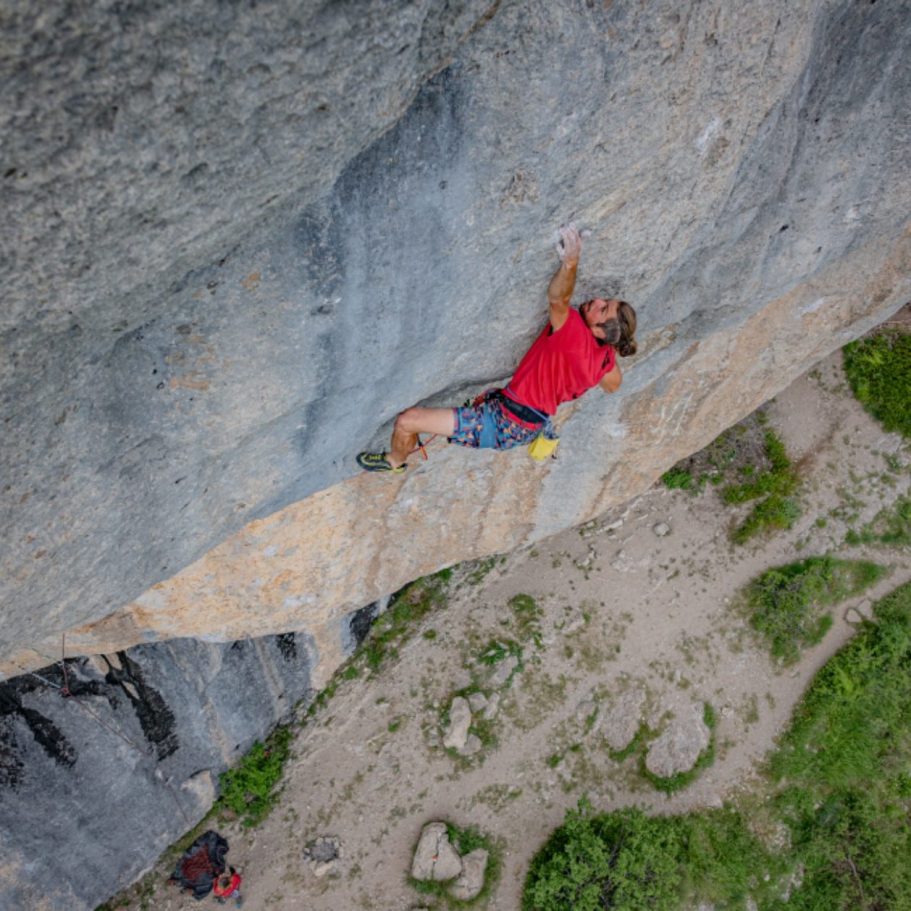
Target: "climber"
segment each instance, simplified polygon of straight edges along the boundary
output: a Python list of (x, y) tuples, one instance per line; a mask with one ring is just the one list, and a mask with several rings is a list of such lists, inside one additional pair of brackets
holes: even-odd
[(360, 452), (356, 462), (366, 471), (403, 473), (408, 456), (417, 449), (420, 433), (444, 435), (462, 446), (505, 449), (530, 443), (540, 434), (554, 435), (551, 420), (560, 404), (578, 397), (597, 384), (609, 394), (619, 389), (622, 377), (615, 355), (623, 357), (635, 354), (636, 313), (628, 303), (612, 298), (596, 298), (586, 301), (576, 310), (570, 307), (583, 240), (573, 224), (561, 227), (557, 250), (561, 263), (548, 286), (549, 321), (523, 358), (506, 388), (491, 390), (478, 397), (468, 408), (435, 408), (412, 407), (397, 415), (389, 452)]

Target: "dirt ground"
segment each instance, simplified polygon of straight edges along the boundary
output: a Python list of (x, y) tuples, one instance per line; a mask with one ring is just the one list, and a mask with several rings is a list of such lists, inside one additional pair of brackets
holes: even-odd
[[(219, 827), (231, 842), (230, 860), (244, 870), (245, 909), (399, 910), (441, 906), (417, 894), (405, 880), (415, 843), (424, 823), (438, 818), (478, 827), (502, 848), (502, 876), (483, 908), (516, 911), (531, 857), (584, 793), (601, 810), (636, 804), (665, 814), (718, 804), (755, 784), (757, 771), (814, 673), (852, 634), (851, 607), (867, 613), (871, 601), (911, 578), (911, 553), (844, 545), (845, 535), (909, 489), (911, 445), (883, 431), (851, 398), (836, 354), (810, 371), (766, 407), (768, 419), (800, 467), (802, 516), (791, 530), (735, 548), (727, 534), (746, 509), (724, 506), (710, 484), (697, 495), (658, 487), (583, 527), (452, 576), (448, 605), (424, 618), (396, 659), (385, 664), (376, 677), (348, 680), (297, 737), (280, 804), (260, 827), (245, 831), (234, 823)], [(770, 566), (821, 553), (867, 557), (895, 568), (876, 588), (833, 609), (833, 628), (797, 664), (777, 667), (737, 609), (737, 593), (748, 580)], [(656, 732), (706, 702), (715, 712), (715, 761), (691, 785), (667, 797), (640, 774), (637, 755), (613, 759), (607, 744), (642, 719)], [(486, 744), (476, 756), (461, 758), (443, 750), (441, 718), (456, 691), (473, 683), (501, 697), (497, 714), (484, 728)], [(491, 681), (498, 668), (479, 661), (491, 642), (510, 639), (522, 646), (522, 662), (508, 682)], [(319, 875), (301, 850), (320, 835), (341, 839), (341, 855), (326, 875)], [(201, 907), (161, 885), (147, 906), (175, 911)], [(519, 621), (509, 599), (530, 594), (538, 609)]]

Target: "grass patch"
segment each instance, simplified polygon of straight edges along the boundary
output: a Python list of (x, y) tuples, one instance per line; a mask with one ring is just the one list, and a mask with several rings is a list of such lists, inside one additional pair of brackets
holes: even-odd
[(416, 623), (445, 601), (453, 569), (447, 568), (436, 574), (419, 579), (405, 587), (395, 595), (387, 609), (374, 623), (367, 637), (358, 651), (356, 658), (363, 661), (374, 675), (387, 660), (397, 657), (399, 648), (410, 636)]
[(855, 396), (869, 413), (878, 420), (887, 431), (894, 431), (911, 438), (911, 334), (887, 329), (861, 340), (850, 343), (843, 350), (843, 363), (848, 382)]
[(849, 545), (868, 544), (880, 544), (888, 546), (903, 547), (911, 546), (911, 497), (905, 496), (897, 499), (894, 504), (881, 510), (872, 521), (863, 527), (859, 532), (852, 529), (846, 534), (846, 541)]
[(911, 854), (911, 668), (911, 584), (906, 584), (878, 603), (875, 610), (876, 622), (870, 624), (819, 672), (798, 710), (770, 766), (780, 788), (775, 806), (791, 830), (795, 851), (807, 868), (803, 881), (789, 908), (827, 908), (908, 909), (911, 905), (911, 868), (906, 861)]
[(259, 824), (268, 814), (277, 802), (279, 794), (278, 784), (282, 776), (284, 765), (290, 754), (292, 732), (288, 726), (278, 726), (263, 743), (257, 741), (235, 767), (222, 774), (219, 779), (221, 795), (216, 806), (229, 809), (239, 816), (243, 825), (248, 828)]
[(504, 660), (508, 657), (513, 656), (518, 659), (521, 665), (522, 653), (522, 649), (520, 645), (513, 640), (507, 639), (505, 640), (490, 640), (486, 646), (478, 656), (477, 660), (481, 664), (489, 667), (497, 664)]
[(764, 436), (765, 455), (769, 465), (765, 470), (745, 472), (745, 480), (727, 485), (721, 491), (723, 502), (730, 504), (738, 504), (758, 500), (748, 515), (732, 534), (732, 540), (740, 545), (758, 534), (770, 529), (789, 529), (800, 515), (800, 508), (794, 496), (799, 484), (799, 478), (787, 454), (783, 443), (772, 430), (766, 430)]
[[(769, 763), (769, 777), (758, 795), (740, 797), (740, 805), (676, 816), (649, 817), (635, 809), (596, 814), (585, 801), (569, 814), (532, 861), (523, 894), (522, 911), (601, 911), (605, 909), (674, 911), (706, 902), (719, 909), (744, 908), (749, 897), (760, 911), (909, 911), (911, 905), (911, 719), (911, 584), (905, 584), (875, 606), (875, 621), (869, 624), (817, 674)], [(756, 833), (783, 831), (786, 837), (761, 840)]]
[(472, 569), (467, 573), (467, 582), (472, 585), (476, 585), (480, 584), (496, 565), (506, 558), (494, 555), (477, 561)]
[(531, 641), (539, 648), (543, 647), (540, 624), (543, 616), (543, 611), (532, 597), (526, 594), (517, 594), (507, 602), (513, 613), (516, 631), (520, 641)]
[(707, 482), (721, 487), (721, 498), (726, 504), (735, 505), (756, 501), (743, 522), (733, 530), (731, 537), (734, 543), (741, 544), (758, 534), (769, 530), (790, 528), (801, 514), (796, 495), (799, 485), (799, 476), (788, 456), (782, 441), (769, 426), (765, 413), (760, 410), (727, 430), (701, 451), (681, 461), (662, 476), (661, 480), (667, 488), (685, 490), (693, 494), (702, 490)]
[(695, 492), (701, 489), (704, 485), (708, 475), (702, 474), (695, 478), (689, 469), (676, 466), (665, 472), (661, 477), (661, 482), (669, 489), (677, 489), (691, 492)]
[(747, 586), (745, 594), (750, 625), (763, 636), (769, 646), (772, 656), (786, 664), (794, 663), (800, 656), (801, 649), (817, 644), (832, 625), (831, 617), (823, 609), (861, 592), (879, 580), (888, 572), (888, 568), (866, 561), (844, 560), (829, 556), (815, 557), (765, 571)]
[(652, 733), (646, 724), (642, 722), (631, 741), (624, 747), (618, 750), (608, 750), (608, 755), (610, 759), (616, 762), (622, 762), (644, 749), (645, 741)]

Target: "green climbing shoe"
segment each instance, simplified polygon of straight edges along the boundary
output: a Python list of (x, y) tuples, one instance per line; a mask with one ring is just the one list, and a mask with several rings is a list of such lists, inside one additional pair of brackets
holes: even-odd
[(400, 474), (404, 472), (406, 468), (404, 464), (397, 467), (393, 467), (386, 458), (386, 453), (361, 452), (357, 455), (356, 460), (359, 466), (366, 471), (375, 472), (387, 472), (395, 474)]

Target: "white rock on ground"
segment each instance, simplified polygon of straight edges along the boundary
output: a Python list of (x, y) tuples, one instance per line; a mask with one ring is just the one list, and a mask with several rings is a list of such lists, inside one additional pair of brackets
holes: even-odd
[(465, 744), (459, 752), (462, 756), (468, 756), (473, 755), (482, 749), (483, 745), (479, 737), (474, 734), (469, 734), (466, 740)]
[(482, 717), (487, 720), (492, 720), (497, 714), (500, 702), (500, 696), (497, 692), (490, 696)]
[(488, 861), (488, 852), (480, 848), (469, 853), (462, 858), (462, 872), (453, 884), (449, 891), (452, 896), (461, 901), (468, 901), (476, 897), (484, 886), (484, 878)]
[(449, 712), (449, 726), (443, 740), (444, 748), (451, 748), (460, 751), (464, 749), (468, 736), (468, 732), (472, 719), (470, 707), (468, 701), (462, 697), (454, 697)]
[(645, 761), (646, 767), (652, 774), (665, 778), (675, 774), (691, 770), (702, 752), (709, 745), (711, 734), (703, 719), (704, 707), (702, 702), (690, 704), (670, 721), (665, 729), (649, 746)]
[(472, 713), (479, 712), (485, 708), (488, 702), (487, 697), (481, 692), (470, 693), (468, 697), (469, 705)]
[(411, 874), (414, 879), (425, 881), (446, 881), (459, 876), (462, 871), (462, 862), (458, 854), (449, 841), (446, 823), (435, 820), (425, 825), (421, 833), (412, 862)]

